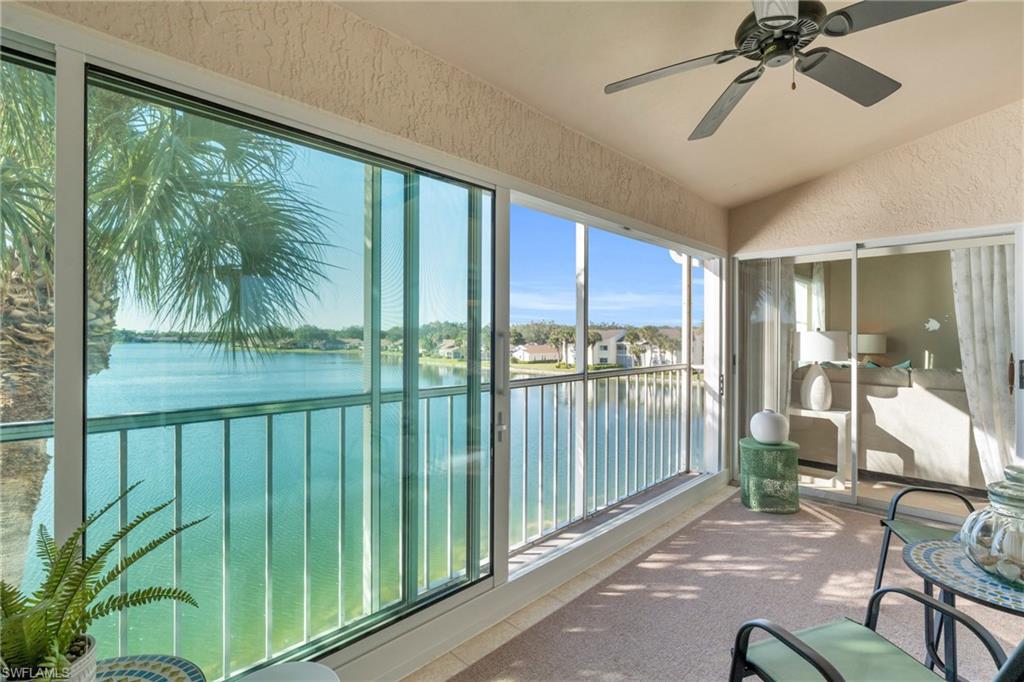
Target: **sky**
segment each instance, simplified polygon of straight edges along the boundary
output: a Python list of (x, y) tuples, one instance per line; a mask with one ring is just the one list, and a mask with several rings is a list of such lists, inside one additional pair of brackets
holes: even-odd
[[(315, 295), (301, 307), (298, 322), (331, 329), (363, 324), (363, 191), (364, 163), (324, 151), (295, 144), (296, 158), (290, 173), (307, 197), (321, 205), (327, 217), (327, 274)], [(590, 227), (590, 322), (636, 325), (679, 326), (681, 318), (681, 266), (673, 261), (667, 249)], [(575, 320), (575, 223), (519, 206), (512, 206), (510, 244), (510, 323), (539, 320), (573, 324)], [(466, 322), (468, 223), (467, 212), (468, 190), (460, 185), (423, 177), (420, 189), (420, 322), (443, 321)], [(382, 326), (387, 329), (402, 323), (403, 189), (399, 173), (383, 171)], [(117, 317), (118, 328), (133, 330), (170, 329), (170, 325), (133, 305), (129, 296), (122, 298)], [(694, 321), (699, 322), (703, 315), (702, 270), (694, 268)], [(489, 289), (485, 290), (484, 321), (490, 318)], [(486, 223), (485, 253), (490, 253), (490, 220)], [(483, 214), (490, 217), (492, 198), (487, 192)], [(489, 262), (483, 273), (484, 281), (490, 283)]]
[[(589, 228), (589, 321), (596, 324), (615, 323), (632, 325), (681, 326), (682, 312), (682, 267), (672, 259), (668, 249), (595, 228)], [(521, 206), (512, 205), (510, 228), (510, 320), (512, 324), (538, 320), (550, 320), (563, 324), (574, 324), (576, 307), (575, 278), (575, 223)], [(693, 269), (694, 322), (703, 321), (703, 269), (698, 267)]]

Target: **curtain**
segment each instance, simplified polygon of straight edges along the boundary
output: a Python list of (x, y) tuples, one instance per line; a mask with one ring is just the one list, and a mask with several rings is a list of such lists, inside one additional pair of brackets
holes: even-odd
[(786, 415), (789, 406), (793, 367), (793, 344), (795, 328), (794, 301), (794, 271), (792, 259), (747, 260), (740, 263), (740, 345), (744, 367), (740, 384), (743, 431), (748, 432), (750, 416), (766, 407)]
[(825, 264), (820, 262), (814, 262), (812, 268), (812, 276), (810, 293), (811, 303), (811, 310), (809, 331), (823, 331), (827, 329), (826, 322), (825, 272)]
[(973, 434), (986, 483), (1003, 479), (1003, 467), (1014, 459), (1016, 444), (1014, 402), (1008, 384), (1007, 372), (1012, 348), (1014, 292), (1013, 245), (1000, 245), (951, 250), (951, 260), (954, 301), (965, 387), (971, 415)]

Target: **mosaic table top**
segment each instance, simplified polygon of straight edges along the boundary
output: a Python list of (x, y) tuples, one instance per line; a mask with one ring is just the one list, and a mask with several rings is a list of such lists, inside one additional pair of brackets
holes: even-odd
[(903, 557), (909, 568), (922, 577), (940, 588), (980, 603), (1008, 612), (1024, 616), (1024, 590), (1019, 589), (982, 570), (967, 557), (959, 543), (947, 540), (929, 540), (908, 545), (904, 548)]
[(105, 659), (97, 661), (96, 681), (153, 682), (207, 682), (203, 672), (193, 663), (183, 658), (166, 655), (138, 655)]

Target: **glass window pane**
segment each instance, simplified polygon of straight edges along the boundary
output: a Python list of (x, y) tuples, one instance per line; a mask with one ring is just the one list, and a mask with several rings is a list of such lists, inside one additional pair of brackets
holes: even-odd
[[(470, 230), (490, 230), (491, 193), (342, 152), (325, 144), (94, 72), (88, 80), (88, 375), (87, 509), (95, 509), (137, 480), (143, 483), (106, 521), (109, 527), (179, 493), (176, 504), (147, 521), (140, 542), (202, 514), (210, 517), (129, 570), (129, 586), (177, 585), (195, 593), (199, 610), (159, 604), (99, 623), (101, 656), (172, 650), (200, 663), (210, 678), (232, 673), (339, 627), (361, 632), (366, 617), (416, 596), (405, 592), (410, 570), (425, 584), (464, 584), (468, 530), (489, 513), (489, 500), (469, 510), (468, 425), (489, 423), (467, 403), (467, 359), (489, 351), (469, 348)], [(403, 391), (442, 391), (419, 402), (436, 406), (422, 470), (430, 482), (406, 500), (406, 465), (422, 448), (403, 417)], [(405, 551), (403, 529), (413, 504), (427, 511), (432, 535), (429, 570)], [(407, 330), (405, 301), (418, 294), (419, 329)], [(419, 380), (407, 386), (408, 338), (419, 336), (420, 346), (411, 359)], [(484, 196), (486, 220), (471, 220), (470, 195)], [(489, 300), (474, 335), (491, 326)], [(177, 613), (183, 625), (175, 642), (172, 624)], [(411, 255), (406, 244), (414, 234), (420, 249)], [(491, 258), (489, 240), (480, 259)]]
[[(33, 550), (35, 533), (42, 523), (53, 533), (52, 438), (17, 434), (31, 423), (42, 422), (43, 430), (52, 434), (53, 398), (54, 297), (53, 264), (54, 226), (55, 85), (52, 67), (5, 55), (0, 63), (0, 90), (4, 95), (0, 116), (0, 158), (4, 159), (0, 182), (0, 362), (0, 425), (6, 441), (0, 445), (0, 510), (0, 578), (29, 592), (41, 581), (41, 566)], [(12, 423), (27, 423), (13, 428)]]
[(575, 370), (576, 282), (576, 226), (574, 222), (522, 206), (512, 205), (510, 220), (510, 354), (512, 379), (569, 372)]

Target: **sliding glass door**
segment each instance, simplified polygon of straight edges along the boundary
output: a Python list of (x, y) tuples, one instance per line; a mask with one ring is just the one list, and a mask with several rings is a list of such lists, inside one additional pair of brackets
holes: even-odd
[(1002, 478), (1004, 467), (1015, 459), (1017, 418), (1014, 402), (1015, 268), (1013, 236), (861, 249), (858, 254), (858, 357), (861, 363), (859, 386), (861, 414), (860, 445), (863, 496), (886, 501), (894, 489), (907, 482), (948, 487), (981, 497), (986, 484)]
[(844, 253), (807, 257), (745, 260), (739, 263), (738, 373), (739, 411), (737, 416), (740, 436), (748, 436), (751, 417), (765, 408), (787, 416), (790, 424), (789, 439), (799, 445), (800, 486), (811, 493), (849, 501), (856, 500), (856, 473), (854, 469), (851, 442), (854, 437), (855, 410), (853, 388), (857, 369), (850, 361), (849, 338), (852, 322), (850, 308), (853, 261)]
[[(854, 251), (739, 261), (738, 378), (738, 436), (746, 435), (751, 415), (766, 407), (789, 415), (791, 440), (800, 445), (801, 486), (812, 494), (884, 506), (899, 488), (911, 484), (947, 487), (982, 498), (986, 484), (1001, 479), (1004, 466), (1020, 459), (1020, 275), (1012, 234), (965, 239), (862, 247)], [(962, 508), (925, 496), (914, 499), (931, 512), (960, 513)]]
[[(87, 512), (98, 508), (138, 484), (87, 536), (90, 546), (156, 502), (173, 499), (174, 504), (145, 523), (150, 537), (197, 518), (206, 519), (149, 555), (106, 589), (112, 595), (153, 583), (181, 587), (193, 593), (200, 608), (161, 602), (95, 624), (102, 656), (157, 651), (180, 652), (214, 679), (315, 642), (342, 641), (489, 573), (489, 332), (489, 270), (493, 201), (491, 191), (418, 171), (97, 70), (89, 73), (87, 88), (87, 444), (84, 487)], [(122, 541), (117, 556), (127, 556), (139, 545)]]

